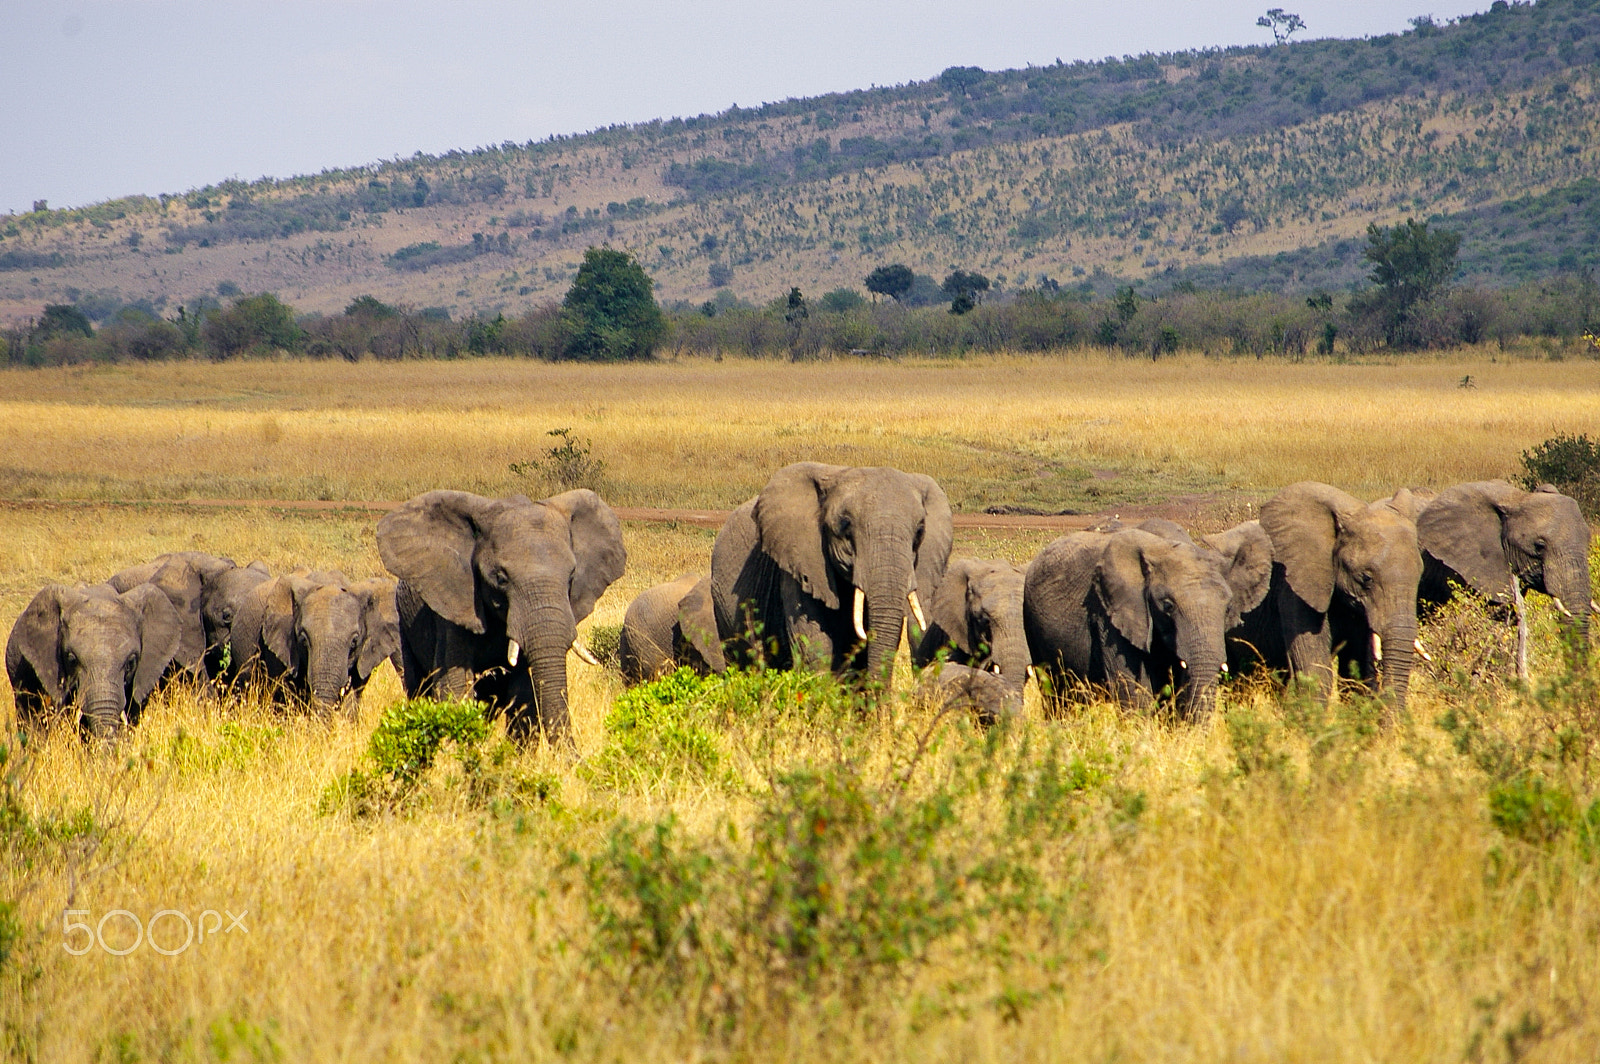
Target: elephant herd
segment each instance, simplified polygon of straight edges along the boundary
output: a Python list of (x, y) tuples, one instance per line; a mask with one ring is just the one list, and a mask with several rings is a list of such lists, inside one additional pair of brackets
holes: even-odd
[[(755, 497), (733, 511), (714, 540), (709, 574), (691, 574), (644, 591), (627, 608), (618, 648), (624, 679), (637, 684), (684, 664), (710, 674), (734, 667), (827, 669), (875, 691), (886, 687), (904, 631), (924, 692), (944, 706), (970, 706), (986, 721), (1020, 710), (1025, 682), (1034, 676), (1053, 707), (1080, 690), (1096, 688), (1135, 708), (1166, 701), (1189, 719), (1209, 712), (1222, 674), (1261, 667), (1308, 678), (1327, 691), (1336, 676), (1362, 681), (1402, 708), (1417, 642), (1418, 606), (1446, 600), (1458, 585), (1520, 614), (1523, 590), (1547, 593), (1584, 639), (1591, 610), (1588, 527), (1574, 501), (1546, 487), (1527, 493), (1500, 480), (1458, 485), (1437, 493), (1409, 489), (1370, 504), (1323, 483), (1295, 483), (1262, 505), (1259, 520), (1199, 537), (1168, 521), (1114, 522), (1050, 542), (1028, 565), (951, 556), (954, 523), (948, 499), (932, 478), (891, 469), (802, 462), (779, 468)], [(85, 732), (108, 737), (133, 724), (158, 684), (176, 675), (215, 685), (264, 680), (280, 695), (323, 712), (353, 711), (375, 667), (391, 659), (409, 696), (473, 697), (505, 713), (512, 737), (569, 742), (567, 653), (598, 665), (576, 630), (626, 566), (618, 515), (594, 492), (582, 488), (537, 501), (444, 490), (422, 493), (381, 518), (376, 531), (380, 558), (392, 577), (350, 582), (341, 572), (300, 569), (281, 575), (195, 551), (164, 555), (93, 586), (47, 585), (30, 602), (10, 632), (5, 661), (22, 723), (73, 709)]]
[(1308, 481), (1288, 486), (1261, 506), (1260, 518), (1211, 535), (1194, 536), (1170, 521), (1152, 520), (1130, 527), (1115, 521), (1050, 542), (1024, 569), (1004, 561), (949, 557), (954, 528), (948, 500), (931, 478), (892, 470), (799, 463), (779, 470), (756, 497), (734, 511), (715, 540), (709, 575), (690, 574), (642, 593), (627, 609), (619, 650), (625, 679), (638, 683), (682, 664), (713, 673), (732, 665), (817, 668), (883, 684), (906, 625), (911, 656), (926, 688), (941, 702), (969, 704), (987, 719), (1020, 708), (1025, 682), (1035, 675), (1053, 706), (1086, 687), (1107, 691), (1122, 704), (1146, 708), (1168, 697), (1181, 716), (1201, 717), (1214, 705), (1219, 677), (1260, 667), (1310, 680), (1326, 693), (1340, 676), (1382, 692), (1392, 709), (1403, 709), (1418, 637), (1418, 609), (1444, 601), (1458, 585), (1520, 613), (1523, 589), (1546, 593), (1585, 640), (1590, 612), (1589, 528), (1575, 501), (1546, 486), (1527, 493), (1501, 480), (1463, 484), (1436, 493), (1417, 488), (1370, 504), (1328, 485)]

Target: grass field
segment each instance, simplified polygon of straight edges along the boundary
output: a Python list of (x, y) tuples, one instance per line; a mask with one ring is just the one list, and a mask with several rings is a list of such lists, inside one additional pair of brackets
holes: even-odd
[[(1591, 1060), (1600, 1041), (1600, 688), (1592, 664), (1564, 666), (1547, 603), (1535, 597), (1535, 685), (1452, 667), (1503, 641), (1480, 615), (1461, 614), (1425, 634), (1441, 661), (1416, 677), (1407, 721), (1379, 732), (1371, 705), (1347, 697), (1327, 711), (1240, 680), (1204, 726), (1176, 726), (1099, 706), (1045, 721), (1031, 692), (1024, 720), (989, 737), (909, 700), (863, 717), (831, 683), (794, 677), (742, 679), (622, 703), (616, 674), (571, 662), (577, 757), (511, 750), (493, 736), (449, 743), (401, 796), (360, 817), (333, 786), (352, 769), (384, 770), (367, 749), (400, 688), (386, 667), (369, 690), (359, 724), (329, 726), (183, 690), (158, 696), (137, 734), (116, 752), (87, 749), (62, 729), (0, 769), (0, 1059), (50, 1061), (695, 1060), (1152, 1061)], [(198, 508), (114, 500), (213, 497), (400, 499), (429, 487), (535, 491), (506, 464), (546, 447), (543, 432), (570, 424), (607, 464), (605, 494), (616, 503), (688, 507), (738, 502), (783, 461), (882, 462), (935, 473), (963, 509), (994, 501), (1088, 508), (1203, 494), (1217, 522), (1292, 479), (1324, 479), (1367, 496), (1514, 472), (1522, 450), (1557, 432), (1600, 425), (1600, 378), (1593, 363), (1492, 362), (1475, 354), (1402, 366), (1058, 359), (791, 367), (729, 362), (584, 369), (511, 363), (171, 365), (0, 376), (0, 625), (46, 581), (91, 581), (166, 549), (378, 572), (371, 514)], [(640, 588), (706, 565), (712, 533), (685, 526), (628, 523), (629, 572), (600, 601), (592, 625), (614, 625)], [(1045, 534), (961, 532), (956, 551), (1031, 558)], [(185, 937), (176, 915), (121, 957), (160, 910), (178, 910), (209, 937), (176, 951)]]

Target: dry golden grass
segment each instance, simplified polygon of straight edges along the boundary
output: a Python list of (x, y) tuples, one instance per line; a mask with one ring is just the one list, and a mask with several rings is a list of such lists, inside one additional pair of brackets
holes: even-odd
[[(1355, 749), (1348, 773), (1320, 771), (1267, 686), (1240, 685), (1206, 726), (1173, 726), (1099, 706), (1046, 722), (1031, 691), (1020, 740), (1105, 766), (1104, 794), (1143, 795), (1143, 814), (1124, 824), (1091, 800), (1081, 821), (1040, 827), (1041, 866), (1075, 876), (1082, 908), (1068, 931), (999, 969), (972, 967), (944, 946), (910, 979), (771, 1005), (762, 986), (743, 986), (731, 1027), (696, 1010), (701, 983), (666, 997), (620, 986), (586, 951), (596, 932), (591, 900), (563, 862), (602, 854), (617, 823), (676, 816), (683, 837), (709, 845), (754, 816), (765, 769), (827, 763), (841, 734), (886, 759), (929, 720), (916, 705), (884, 718), (774, 732), (774, 749), (746, 754), (744, 787), (669, 778), (612, 788), (591, 778), (620, 681), (572, 662), (576, 760), (532, 750), (509, 763), (558, 785), (559, 802), (505, 813), (450, 797), (409, 814), (358, 821), (317, 811), (327, 785), (354, 765), (400, 686), (385, 667), (369, 690), (359, 724), (326, 726), (247, 701), (220, 702), (181, 690), (157, 696), (137, 734), (116, 753), (87, 749), (64, 728), (29, 746), (23, 809), (38, 818), (89, 806), (109, 835), (101, 850), (72, 858), (49, 844), (0, 869), (0, 899), (16, 898), (20, 937), (0, 972), (0, 1058), (38, 1061), (389, 1060), (1457, 1061), (1590, 1059), (1600, 1040), (1600, 867), (1571, 836), (1540, 846), (1506, 836), (1490, 821), (1484, 780), (1434, 724), (1456, 697), (1419, 677), (1408, 724)], [(44, 495), (243, 494), (246, 485), (296, 498), (318, 474), (364, 498), (391, 498), (442, 485), (511, 490), (504, 463), (529, 454), (546, 428), (573, 423), (611, 465), (620, 503), (727, 504), (750, 494), (775, 464), (804, 457), (891, 462), (936, 472), (964, 506), (1037, 462), (1115, 470), (1159, 493), (1168, 478), (1254, 494), (1308, 475), (1365, 493), (1512, 472), (1518, 451), (1559, 430), (1592, 432), (1598, 407), (1593, 365), (1456, 360), (1373, 366), (1114, 361), (1077, 357), (917, 366), (694, 364), (602, 369), (521, 364), (176, 366), (5, 376), (0, 466)], [(379, 571), (371, 514), (32, 502), (0, 507), (0, 622), (7, 625), (41, 583), (95, 579), (164, 550), (200, 548), (282, 567), (309, 560), (361, 576)], [(65, 952), (65, 910), (112, 911), (246, 912), (247, 933), (215, 934), (177, 956)], [(599, 604), (592, 624), (615, 624), (637, 590), (707, 563), (712, 534), (692, 527), (628, 524), (629, 571)], [(1288, 766), (1241, 775), (1228, 716), (1265, 722)], [(962, 532), (957, 551), (1026, 560), (1046, 535)], [(957, 721), (918, 779), (953, 770), (968, 726)], [(993, 1003), (1012, 985), (1046, 990), (1013, 1009)], [(1539, 671), (1551, 667), (1548, 618), (1541, 618)], [(104, 926), (110, 946), (129, 943), (121, 916)], [(175, 947), (183, 929), (165, 917), (159, 941)], [(928, 1007), (955, 994), (967, 1005), (943, 1014)]]
[(1363, 365), (1211, 360), (1190, 356), (1153, 362), (1092, 354), (895, 364), (791, 364), (687, 361), (623, 367), (560, 366), (512, 361), (335, 365), (303, 363), (176, 364), (0, 374), (0, 497), (400, 499), (443, 484), (496, 495), (531, 487), (508, 471), (509, 463), (539, 456), (549, 445), (548, 430), (571, 426), (606, 464), (604, 494), (617, 505), (730, 507), (753, 495), (773, 468), (798, 459), (895, 466), (933, 473), (963, 511), (1006, 502), (1095, 510), (1189, 492), (1240, 492), (1256, 498), (1298, 479), (1320, 479), (1372, 498), (1404, 485), (1435, 485), (1514, 474), (1521, 451), (1559, 431), (1582, 432), (1600, 423), (1600, 381), (1591, 362), (1494, 361), (1484, 352)]

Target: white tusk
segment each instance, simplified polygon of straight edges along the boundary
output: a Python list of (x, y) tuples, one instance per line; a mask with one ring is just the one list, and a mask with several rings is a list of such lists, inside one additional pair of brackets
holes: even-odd
[(989, 669), (990, 672), (997, 676), (1003, 675), (1002, 674), (1000, 666), (996, 663), (992, 663)]
[(1186, 660), (1183, 659), (1179, 659), (1180, 668), (1186, 671), (1188, 670), (1188, 666)]
[(853, 622), (854, 630), (858, 638), (865, 642), (868, 638), (868, 634), (865, 629), (864, 622), (865, 598), (863, 590), (858, 587), (854, 589), (853, 616)]
[(1220, 665), (1220, 673), (1223, 675), (1229, 675), (1229, 669), (1225, 662)]
[(581, 640), (574, 638), (572, 646), (572, 650), (581, 660), (590, 665), (595, 666), (601, 665), (600, 660), (586, 646)]
[(1432, 663), (1433, 659), (1419, 638), (1413, 641), (1416, 652), (1425, 660)]
[(507, 658), (509, 666), (516, 666), (520, 656), (520, 647), (518, 643), (515, 639), (508, 640), (507, 654)]
[(1595, 600), (1591, 600), (1590, 607), (1592, 613), (1600, 614), (1600, 603)]
[(1569, 618), (1573, 618), (1573, 615), (1567, 607), (1562, 602), (1557, 596), (1553, 600), (1558, 610), (1565, 616)]
[(1031, 665), (1026, 668), (1026, 678), (1036, 680), (1036, 675), (1034, 666)]
[(1383, 659), (1382, 637), (1377, 633), (1373, 633), (1371, 639), (1371, 646), (1373, 657), (1375, 662), (1381, 662)]
[(907, 598), (910, 609), (920, 630), (927, 631), (927, 622), (916, 590), (912, 589), (908, 593)]

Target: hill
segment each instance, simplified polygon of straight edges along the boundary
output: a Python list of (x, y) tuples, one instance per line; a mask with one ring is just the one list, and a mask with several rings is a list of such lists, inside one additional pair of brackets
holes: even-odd
[(1347, 285), (1363, 276), (1359, 238), (1369, 223), (1429, 216), (1462, 231), (1465, 274), (1500, 284), (1597, 265), (1600, 205), (1596, 198), (1600, 0), (1540, 0), (1441, 23), (1419, 18), (1407, 34), (1131, 57), (997, 72), (958, 66), (929, 81), (599, 130), (583, 135), (406, 159), (282, 180), (228, 181), (179, 195), (136, 196), (79, 209), (35, 211), (0, 223), (0, 319), (34, 316), (46, 301), (74, 301), (99, 314), (131, 301), (162, 310), (238, 291), (274, 290), (300, 310), (335, 311), (360, 294), (461, 315), (518, 312), (561, 295), (587, 246), (604, 241), (633, 250), (652, 272), (663, 299), (701, 302), (721, 290), (763, 301), (795, 284), (812, 293), (859, 283), (872, 266), (896, 260), (935, 276), (954, 266), (983, 270), (1011, 291), (1049, 279), (1107, 290), (1118, 283), (1202, 283), (1290, 289)]

